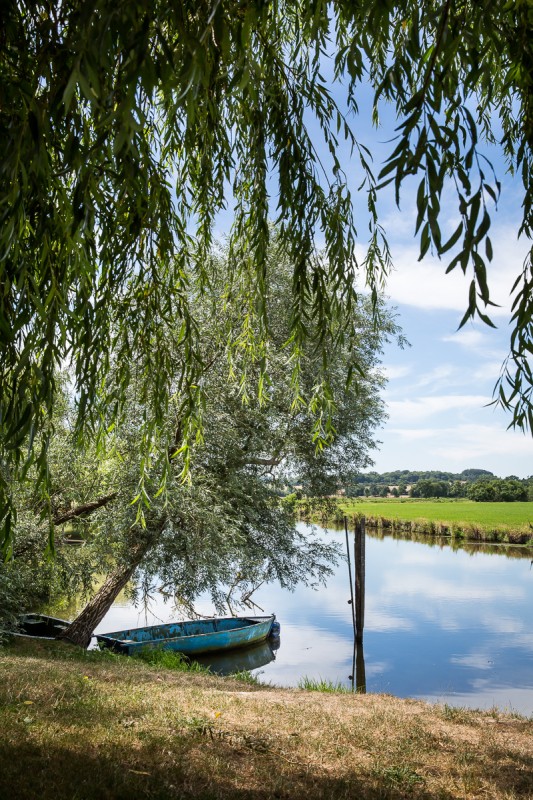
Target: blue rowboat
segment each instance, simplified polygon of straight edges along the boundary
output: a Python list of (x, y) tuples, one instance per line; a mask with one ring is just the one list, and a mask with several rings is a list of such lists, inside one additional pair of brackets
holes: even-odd
[(248, 646), (263, 641), (274, 633), (279, 632), (279, 625), (275, 620), (275, 615), (260, 617), (234, 617), (205, 619), (172, 623), (100, 634), (96, 635), (97, 641), (103, 646), (128, 655), (132, 655), (140, 650), (150, 648), (174, 650), (193, 657), (198, 654), (222, 651)]

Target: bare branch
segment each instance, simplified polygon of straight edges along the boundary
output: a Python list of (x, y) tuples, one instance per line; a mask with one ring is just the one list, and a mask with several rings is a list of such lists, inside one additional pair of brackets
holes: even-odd
[(63, 513), (56, 514), (53, 518), (53, 523), (55, 526), (60, 525), (68, 521), (82, 516), (86, 516), (92, 513), (98, 509), (105, 506), (117, 497), (118, 492), (113, 492), (94, 501), (74, 507)]

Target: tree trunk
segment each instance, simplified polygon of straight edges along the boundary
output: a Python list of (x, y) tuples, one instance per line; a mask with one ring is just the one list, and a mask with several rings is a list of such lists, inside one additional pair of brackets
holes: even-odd
[(121, 566), (112, 572), (94, 596), (70, 625), (58, 638), (85, 648), (89, 646), (91, 639), (94, 630), (104, 617), (120, 592), (126, 585), (144, 556), (152, 546), (152, 540), (139, 544), (133, 551), (131, 560), (128, 565)]

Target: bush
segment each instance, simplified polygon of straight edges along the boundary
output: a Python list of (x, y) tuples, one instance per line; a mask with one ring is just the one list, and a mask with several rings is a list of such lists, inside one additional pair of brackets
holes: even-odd
[(528, 497), (528, 485), (518, 479), (506, 479), (481, 480), (471, 484), (467, 490), (467, 497), (472, 500), (480, 502), (510, 502), (527, 501)]

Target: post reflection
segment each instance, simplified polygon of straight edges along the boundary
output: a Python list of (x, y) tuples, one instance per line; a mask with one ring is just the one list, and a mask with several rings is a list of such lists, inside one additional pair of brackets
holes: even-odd
[(354, 637), (353, 657), (352, 664), (352, 673), (349, 677), (351, 684), (352, 691), (355, 693), (359, 693), (366, 694), (367, 690), (366, 683), (366, 673), (364, 653), (363, 641), (358, 642)]
[(356, 664), (355, 677), (355, 691), (359, 693), (366, 693), (366, 677), (364, 653), (363, 642), (361, 641), (360, 643), (355, 645), (355, 660)]

